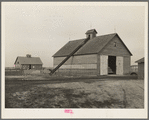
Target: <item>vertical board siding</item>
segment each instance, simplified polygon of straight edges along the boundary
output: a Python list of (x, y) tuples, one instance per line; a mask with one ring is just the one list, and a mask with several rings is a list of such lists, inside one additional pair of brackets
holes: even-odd
[(119, 75), (123, 75), (123, 57), (119, 56), (117, 56), (116, 59), (116, 74)]
[(144, 79), (144, 63), (139, 63), (138, 66), (138, 79)]
[[(121, 56), (130, 56), (130, 55), (126, 48), (117, 36), (115, 36), (107, 45), (100, 53), (101, 54), (106, 55)], [(116, 47), (115, 45), (116, 42)]]
[(108, 73), (108, 56), (104, 55), (101, 55), (100, 58), (100, 75), (107, 75)]
[(97, 55), (97, 74), (100, 75), (100, 65), (101, 67), (100, 62), (100, 55)]
[[(129, 56), (125, 56), (123, 57), (122, 70), (120, 74), (122, 75), (123, 72), (123, 75), (128, 75), (130, 72), (130, 61), (131, 57)], [(97, 74), (100, 75), (98, 74), (103, 75), (103, 70), (104, 72), (103, 65), (105, 68), (105, 65), (103, 64), (105, 64), (103, 60), (100, 59), (102, 59), (101, 56), (103, 55), (98, 55), (98, 59), (96, 60), (98, 60), (97, 65)], [(118, 57), (118, 56), (117, 55), (117, 57)], [(120, 57), (120, 56), (119, 55), (119, 57)], [(121, 57), (122, 57), (122, 56), (121, 55)], [(107, 61), (107, 63), (108, 63), (108, 62)], [(118, 64), (118, 63), (117, 62), (117, 64)], [(118, 68), (117, 67), (117, 69), (118, 69)], [(107, 72), (107, 74), (108, 74), (108, 73)], [(119, 73), (118, 72), (118, 74), (119, 74)]]
[(130, 56), (124, 56), (123, 59), (123, 71), (124, 75), (130, 74), (130, 58), (131, 60)]

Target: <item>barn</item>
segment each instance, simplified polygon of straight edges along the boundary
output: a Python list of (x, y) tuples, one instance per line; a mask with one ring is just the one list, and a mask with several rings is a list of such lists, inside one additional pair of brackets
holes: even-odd
[(22, 57), (18, 56), (15, 61), (14, 66), (15, 64), (15, 68), (18, 68), (26, 70), (29, 69), (37, 70), (42, 69), (42, 66), (43, 64), (40, 58), (38, 57), (31, 57), (31, 55), (29, 54), (27, 54), (26, 57)]
[(142, 58), (136, 61), (137, 64), (138, 62), (138, 79), (144, 79), (144, 58)]
[(111, 74), (122, 75), (129, 74), (130, 66), (130, 62), (132, 54), (131, 53), (127, 47), (121, 39), (117, 33), (109, 34), (105, 35), (97, 36), (97, 32), (95, 29), (91, 29), (86, 32), (86, 38), (77, 40), (70, 41), (67, 43), (59, 50), (53, 55), (53, 67), (57, 66), (68, 56), (89, 36), (89, 40), (78, 50), (59, 68), (57, 72), (63, 73), (71, 75), (107, 75)]

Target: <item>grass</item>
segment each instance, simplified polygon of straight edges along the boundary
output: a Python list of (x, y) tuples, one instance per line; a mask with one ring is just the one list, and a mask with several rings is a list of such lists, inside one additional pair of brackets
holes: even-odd
[(97, 79), (76, 78), (78, 79), (70, 78), (65, 79), (57, 78), (50, 78), (47, 76), (20, 76), (16, 77), (6, 77), (5, 82), (5, 107), (8, 108), (144, 108), (144, 81), (135, 79), (133, 80), (119, 79), (121, 78), (115, 79), (106, 78), (102, 79)]

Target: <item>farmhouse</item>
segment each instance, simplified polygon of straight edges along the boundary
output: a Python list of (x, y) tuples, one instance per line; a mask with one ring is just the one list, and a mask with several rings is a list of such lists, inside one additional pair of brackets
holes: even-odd
[(142, 58), (136, 61), (137, 64), (138, 62), (138, 79), (144, 79), (144, 58)]
[(55, 67), (58, 65), (69, 55), (88, 37), (89, 37), (89, 40), (78, 50), (60, 67), (58, 71), (62, 73), (64, 72), (73, 75), (77, 74), (82, 75), (102, 75), (115, 74), (120, 75), (129, 74), (130, 66), (130, 60), (132, 55), (128, 48), (127, 47), (123, 42), (117, 33), (109, 34), (100, 36), (96, 36), (97, 32), (95, 29), (91, 29), (86, 32), (86, 38), (77, 40), (70, 41), (65, 45), (58, 51), (53, 55), (53, 62), (54, 60), (53, 66)]
[(25, 69), (25, 70), (29, 69), (33, 69), (37, 70), (42, 69), (42, 66), (43, 64), (40, 58), (38, 57), (31, 57), (31, 55), (27, 54), (26, 57), (17, 57), (14, 64), (15, 66), (15, 68)]

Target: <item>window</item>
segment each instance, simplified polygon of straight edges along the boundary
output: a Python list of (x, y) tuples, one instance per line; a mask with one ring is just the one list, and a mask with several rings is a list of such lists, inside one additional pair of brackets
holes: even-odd
[(117, 45), (115, 41), (114, 43), (114, 47), (118, 46)]

